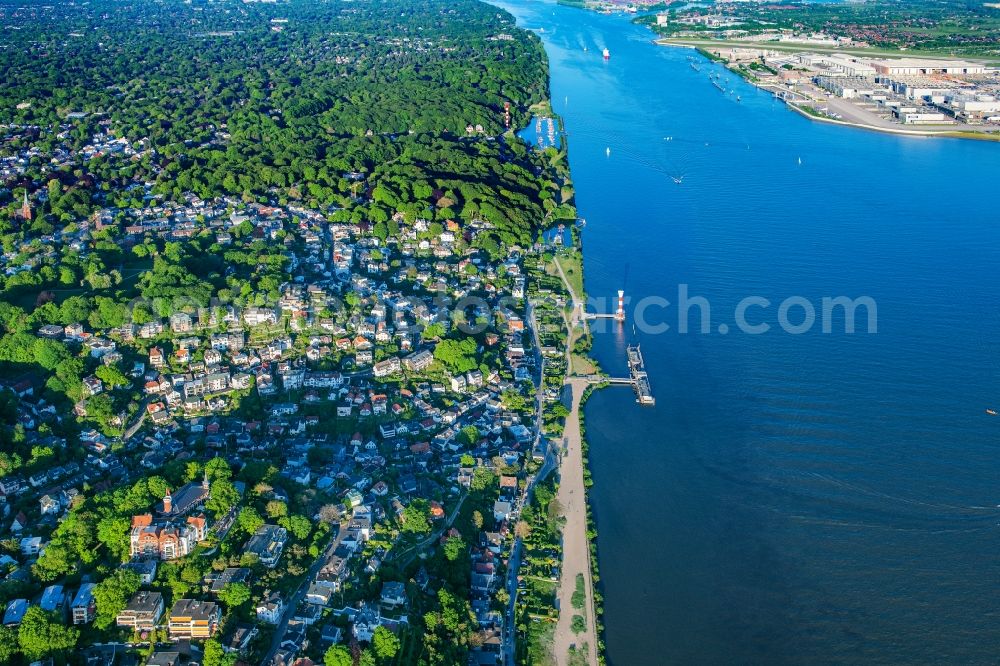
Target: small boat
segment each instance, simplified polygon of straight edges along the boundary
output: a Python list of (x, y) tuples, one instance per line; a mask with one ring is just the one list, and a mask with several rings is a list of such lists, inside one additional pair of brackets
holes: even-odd
[(798, 157), (797, 161), (798, 165), (801, 165), (802, 163), (801, 157)]
[(739, 102), (741, 102), (741, 96), (737, 96), (736, 99)]
[(609, 49), (605, 48), (603, 50), (603, 56), (604, 60), (609, 60), (610, 58), (610, 54)]
[(996, 416), (997, 415), (997, 411), (996, 410), (987, 408), (986, 411), (987, 414), (992, 416)]
[(606, 150), (606, 156), (609, 157), (610, 157), (611, 152), (610, 147), (607, 147)]

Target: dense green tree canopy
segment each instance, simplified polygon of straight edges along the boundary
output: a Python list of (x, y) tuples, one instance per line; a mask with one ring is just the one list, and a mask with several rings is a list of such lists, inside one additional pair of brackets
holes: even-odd
[[(14, 43), (0, 54), (0, 121), (38, 126), (37, 134), (19, 139), (45, 151), (57, 142), (50, 130), (71, 117), (70, 145), (82, 148), (90, 136), (104, 129), (145, 149), (140, 159), (124, 162), (112, 154), (88, 161), (82, 176), (66, 173), (50, 178), (44, 211), (49, 224), (83, 218), (93, 209), (96, 195), (119, 207), (134, 203), (128, 184), (152, 180), (159, 194), (174, 199), (191, 190), (204, 198), (225, 194), (255, 198), (276, 193), (321, 205), (348, 205), (358, 190), (346, 174), (361, 173), (370, 187), (370, 201), (357, 211), (360, 217), (386, 223), (394, 211), (437, 219), (486, 220), (495, 230), (482, 238), (483, 248), (502, 242), (528, 242), (544, 211), (539, 161), (521, 144), (481, 139), (504, 132), (507, 103), (515, 127), (528, 120), (528, 107), (546, 96), (545, 58), (536, 36), (516, 29), (510, 15), (472, 0), (378, 0), (362, 3), (199, 3), (164, 6), (146, 1), (129, 4), (100, 0), (89, 3), (59, 3), (39, 9), (39, 16), (16, 16), (24, 24), (6, 34)], [(143, 293), (202, 299), (210, 288), (196, 272), (174, 270), (184, 257), (179, 247), (168, 248), (155, 261), (164, 263), (139, 281)], [(62, 276), (71, 284), (82, 276), (111, 286), (121, 279), (106, 269), (118, 263), (119, 249), (113, 245)], [(115, 321), (122, 313), (106, 305), (97, 318)]]
[(38, 660), (48, 655), (57, 654), (63, 654), (75, 646), (80, 634), (80, 630), (74, 627), (68, 627), (54, 614), (47, 613), (37, 606), (30, 606), (25, 614), (18, 628), (18, 640), (21, 651), (30, 660)]
[(97, 614), (94, 622), (97, 627), (104, 628), (111, 626), (115, 621), (116, 616), (126, 605), (131, 597), (139, 589), (141, 582), (140, 576), (132, 570), (119, 569), (106, 578), (95, 586), (93, 593), (97, 609)]
[(324, 662), (325, 666), (353, 666), (353, 658), (350, 651), (346, 646), (340, 645), (334, 645), (327, 650), (324, 656)]

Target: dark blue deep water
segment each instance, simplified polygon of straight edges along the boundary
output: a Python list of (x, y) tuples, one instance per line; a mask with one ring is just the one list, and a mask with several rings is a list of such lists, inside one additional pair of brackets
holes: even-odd
[[(649, 33), (626, 20), (543, 3), (518, 0), (501, 4), (542, 37), (550, 59), (552, 104), (565, 120), (584, 236), (586, 288), (592, 297), (610, 297), (624, 284), (632, 300), (656, 294), (675, 302), (679, 283), (711, 302), (712, 325), (732, 322), (735, 305), (746, 296), (764, 296), (774, 305), (753, 311), (752, 320), (777, 324), (777, 304), (791, 295), (819, 304), (824, 296), (871, 296), (878, 305), (878, 333), (822, 334), (819, 323), (805, 334), (676, 333), (677, 310), (663, 310), (672, 330), (662, 335), (639, 334), (658, 405), (641, 409), (625, 387), (597, 393), (586, 407), (609, 661), (615, 666), (655, 664), (996, 664), (1000, 659), (1000, 420), (984, 412), (1000, 405), (1000, 204), (1000, 143), (900, 137), (810, 122), (729, 74), (726, 94), (709, 84), (708, 73), (721, 68), (699, 59), (700, 73), (689, 66), (690, 51), (655, 46)], [(594, 354), (605, 369), (621, 375), (631, 326), (597, 335)]]

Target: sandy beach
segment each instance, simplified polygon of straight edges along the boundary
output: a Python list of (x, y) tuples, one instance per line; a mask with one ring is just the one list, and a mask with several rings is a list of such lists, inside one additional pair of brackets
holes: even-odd
[[(578, 650), (586, 646), (588, 658), (586, 663), (598, 666), (593, 589), (587, 534), (587, 511), (583, 472), (582, 440), (579, 422), (579, 406), (587, 381), (577, 378), (571, 378), (566, 381), (572, 392), (572, 410), (567, 418), (564, 434), (566, 448), (559, 467), (560, 483), (557, 497), (566, 520), (563, 532), (563, 561), (561, 582), (558, 597), (560, 613), (554, 639), (554, 650), (557, 662), (561, 666), (570, 664), (569, 651), (574, 645)], [(587, 600), (583, 611), (574, 609), (571, 602), (578, 574), (583, 574)], [(574, 633), (571, 626), (573, 615), (584, 614), (586, 621), (586, 630), (578, 635)]]

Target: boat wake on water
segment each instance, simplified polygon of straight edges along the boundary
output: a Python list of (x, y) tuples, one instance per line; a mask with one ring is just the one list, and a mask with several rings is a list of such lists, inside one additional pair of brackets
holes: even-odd
[[(799, 522), (836, 526), (933, 533), (991, 531), (997, 529), (1000, 516), (1000, 506), (968, 505), (925, 501), (887, 493), (821, 473), (792, 470), (775, 474), (773, 468), (768, 475), (757, 475), (744, 466), (722, 466), (699, 451), (691, 449), (692, 456), (705, 471), (727, 482), (738, 495), (740, 505), (786, 516)], [(823, 491), (823, 487), (836, 488), (841, 492), (833, 493)]]
[(856, 529), (878, 530), (895, 532), (943, 534), (952, 533), (961, 533), (965, 534), (981, 532), (988, 528), (983, 527), (963, 528), (953, 528), (931, 529), (919, 527), (907, 527), (891, 525), (824, 518), (793, 514), (786, 517), (799, 523), (819, 526)]
[(916, 506), (922, 506), (934, 509), (959, 512), (980, 512), (987, 511), (995, 514), (1000, 512), (1000, 506), (985, 506), (945, 504), (911, 499), (889, 494), (853, 483), (846, 482), (820, 473), (812, 472), (809, 475), (840, 487), (883, 499)]

